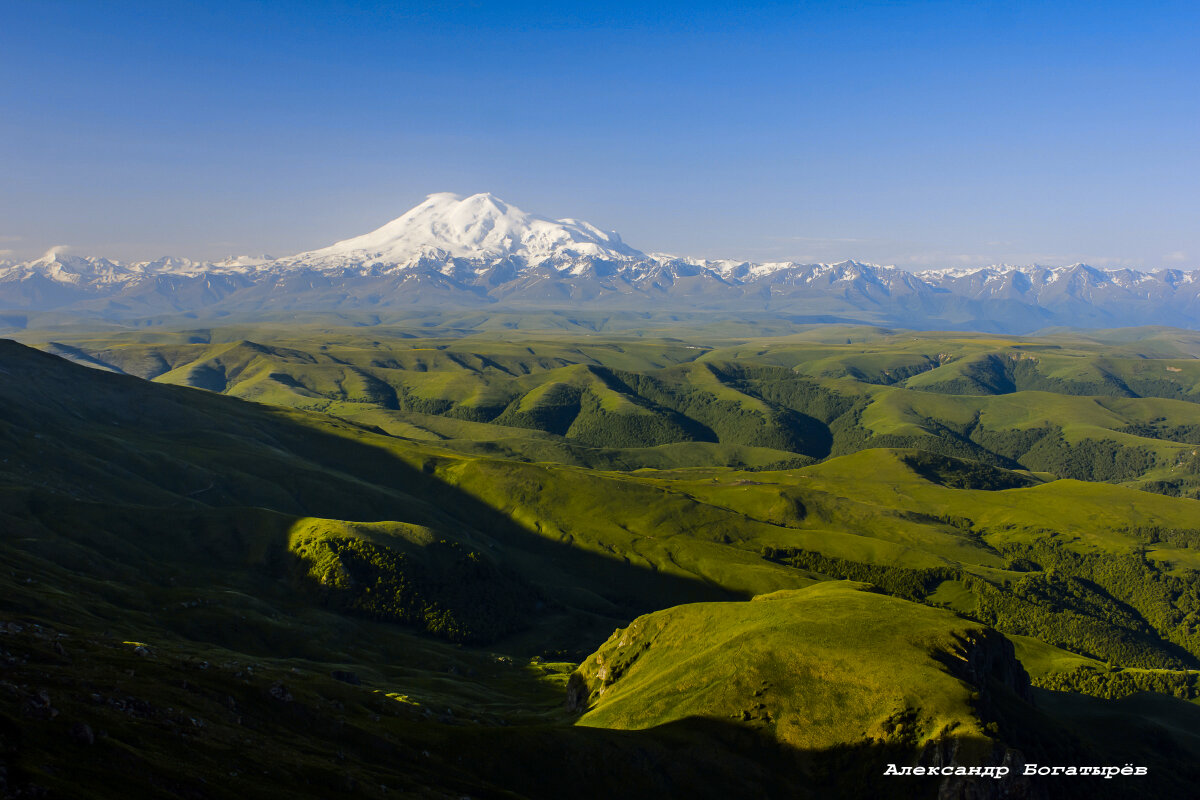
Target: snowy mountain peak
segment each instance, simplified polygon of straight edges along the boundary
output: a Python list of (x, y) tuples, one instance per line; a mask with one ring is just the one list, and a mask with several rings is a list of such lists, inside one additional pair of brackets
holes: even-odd
[(825, 321), (866, 321), (904, 326), (1029, 331), (1051, 324), (1097, 326), (1168, 324), (1195, 328), (1200, 301), (1200, 272), (1099, 269), (1085, 264), (1011, 266), (911, 271), (846, 259), (830, 263), (754, 262), (648, 255), (626, 245), (617, 234), (576, 219), (551, 219), (526, 212), (490, 194), (459, 195), (439, 192), (372, 232), (288, 258), (239, 256), (212, 263), (173, 258), (127, 263), (69, 253), (57, 246), (38, 259), (16, 263), (0, 261), (0, 310), (76, 310), (120, 317), (200, 310), (249, 312), (261, 309), (359, 309), (414, 304), (454, 307), (496, 303), (522, 307), (779, 311)]
[(30, 266), (40, 267), (46, 270), (60, 269), (66, 267), (85, 267), (90, 264), (98, 262), (109, 263), (107, 259), (97, 258), (88, 258), (67, 254), (68, 246), (58, 245), (50, 248), (40, 257), (29, 262)]
[(450, 193), (437, 193), (396, 219), (369, 233), (285, 260), (296, 266), (333, 266), (367, 261), (393, 265), (407, 265), (424, 258), (444, 259), (489, 260), (516, 257), (530, 264), (569, 259), (592, 259), (616, 261), (643, 260), (646, 255), (622, 242), (619, 235), (573, 219), (555, 220), (527, 213), (486, 192), (465, 197)]

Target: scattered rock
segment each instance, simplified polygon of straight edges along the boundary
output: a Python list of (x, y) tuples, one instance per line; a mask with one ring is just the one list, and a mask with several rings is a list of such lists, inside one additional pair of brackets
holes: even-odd
[(51, 699), (47, 691), (43, 689), (38, 691), (35, 695), (27, 697), (23, 705), (23, 710), (26, 716), (39, 719), (52, 719), (58, 716), (59, 711), (52, 706)]
[(85, 723), (79, 722), (75, 722), (69, 730), (70, 739), (77, 744), (86, 746), (94, 744), (95, 740), (95, 736), (90, 726)]

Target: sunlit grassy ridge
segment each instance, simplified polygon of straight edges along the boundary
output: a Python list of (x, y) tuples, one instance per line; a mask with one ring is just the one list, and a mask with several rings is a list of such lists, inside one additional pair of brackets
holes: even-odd
[[(971, 703), (972, 688), (947, 671), (937, 658), (963, 660), (962, 640), (982, 636), (982, 629), (944, 612), (861, 590), (861, 585), (827, 581), (805, 589), (760, 596), (750, 603), (685, 605), (644, 617), (619, 631), (582, 665), (579, 672), (589, 691), (581, 724), (622, 728), (643, 728), (693, 716), (710, 717), (733, 714), (771, 730), (776, 739), (806, 750), (832, 742), (848, 746), (868, 738), (912, 737), (920, 746), (951, 730), (962, 737), (984, 737)], [(1024, 691), (1021, 675), (1012, 674), (1010, 690)]]
[[(1186, 465), (1200, 438), (1200, 379), (1193, 338), (1148, 330), (1142, 340), (1061, 334), (1044, 339), (887, 331), (849, 327), (737, 342), (722, 341), (718, 332), (685, 340), (626, 335), (574, 337), (516, 330), (492, 337), (397, 338), (386, 329), (327, 329), (305, 335), (266, 326), (218, 329), (128, 337), (61, 336), (63, 353), (161, 382), (188, 384), (263, 402), (331, 413), (413, 438), (440, 438), (450, 447), (478, 454), (481, 441), (510, 457), (622, 468), (707, 465), (760, 466), (876, 447), (919, 447), (949, 455), (1087, 480), (1134, 481), (1164, 493), (1189, 496), (1200, 489)], [(503, 426), (509, 431), (455, 425), (454, 420)]]

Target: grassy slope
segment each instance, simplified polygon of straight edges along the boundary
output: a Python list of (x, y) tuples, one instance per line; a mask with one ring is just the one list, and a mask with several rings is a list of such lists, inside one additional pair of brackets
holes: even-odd
[[(854, 744), (866, 737), (882, 740), (911, 733), (919, 747), (948, 730), (967, 738), (984, 736), (970, 704), (970, 688), (951, 675), (931, 654), (952, 654), (959, 639), (980, 635), (981, 629), (941, 611), (862, 591), (859, 585), (828, 581), (806, 589), (760, 596), (752, 603), (687, 605), (643, 617), (617, 633), (581, 666), (581, 673), (591, 679), (593, 702), (580, 724), (622, 728), (644, 728), (692, 716), (709, 717), (733, 713), (772, 728), (775, 738), (801, 749), (820, 748), (823, 743)], [(920, 715), (906, 722), (913, 730), (896, 731), (897, 723), (912, 709)]]
[[(163, 387), (147, 395), (127, 378), (73, 370), (9, 350), (3, 363), (33, 384), (7, 383), (10, 413), (0, 427), (7, 484), (37, 488), (5, 494), (6, 523), (23, 535), (7, 541), (4, 558), (18, 571), (37, 564), (39, 590), (13, 586), (11, 611), (59, 626), (75, 625), (95, 608), (109, 608), (82, 629), (95, 638), (106, 615), (136, 632), (120, 641), (153, 639), (164, 647), (223, 647), (260, 657), (290, 651), (318, 663), (374, 663), (382, 654), (350, 649), (346, 637), (332, 637), (341, 604), (319, 580), (339, 566), (328, 548), (306, 561), (298, 542), (368, 540), (409, 561), (419, 597), (446, 598), (445, 587), (463, 581), (458, 553), (497, 567), (487, 578), (506, 601), (531, 601), (519, 614), (529, 626), (504, 646), (524, 654), (562, 647), (577, 652), (603, 626), (652, 608), (695, 600), (742, 597), (807, 586), (827, 576), (761, 558), (763, 547), (801, 548), (861, 563), (921, 568), (949, 565), (998, 582), (1018, 578), (998, 548), (1048, 540), (1075, 552), (1129, 553), (1139, 546), (1128, 525), (1168, 529), (1194, 526), (1196, 502), (1068, 480), (1003, 491), (953, 489), (916, 473), (901, 452), (871, 450), (773, 473), (679, 466), (751, 449), (703, 441), (629, 450), (584, 447), (550, 435), (509, 429), (513, 445), (488, 439), (494, 427), (441, 415), (385, 408), (365, 395), (334, 401), (327, 395), (357, 391), (344, 364), (331, 363), (315, 402), (352, 405), (423, 434), (402, 440), (320, 415), (239, 404), (193, 391)], [(226, 344), (201, 344), (226, 375), (254, 376), (290, 363), (309, 370), (312, 348)], [(591, 368), (553, 362), (532, 345), (504, 345), (535, 376), (565, 369), (588, 386), (603, 382)], [(667, 453), (654, 464), (670, 470), (611, 473), (559, 464), (518, 464), (496, 458), (536, 452), (582, 465), (633, 468), (642, 453)], [(634, 355), (622, 344), (623, 367), (662, 369), (697, 353), (650, 344)], [(545, 696), (541, 680), (517, 681), (501, 707), (535, 709)], [(1182, 569), (1194, 561), (1194, 550), (1168, 541), (1150, 549), (1150, 557)], [(411, 675), (386, 677), (385, 688), (418, 697), (420, 666)], [(698, 388), (724, 402), (763, 401), (723, 384)], [(551, 349), (565, 360), (608, 356), (598, 349), (557, 343)], [(200, 600), (199, 613), (173, 613), (164, 628), (150, 610)], [(686, 383), (715, 380), (718, 373), (699, 365), (670, 371)], [(1077, 656), (1054, 656), (1042, 642), (1037, 662), (1074, 669)], [(452, 598), (460, 620), (480, 619), (475, 598)], [(837, 376), (831, 385), (868, 397), (882, 390)], [(422, 664), (441, 659), (438, 642), (420, 638)], [(970, 589), (953, 590), (948, 580), (942, 597), (969, 608)], [(451, 679), (437, 697), (466, 697), (474, 691)], [(246, 620), (234, 629), (225, 624), (230, 596)], [(610, 411), (635, 402), (605, 386)], [(89, 639), (100, 654), (120, 645), (112, 636)], [(73, 585), (58, 566), (65, 563), (85, 579)], [(1103, 400), (1125, 410), (1147, 400)], [(920, 616), (933, 610), (891, 599)], [(694, 448), (691, 456), (672, 458), (670, 448)], [(550, 687), (562, 686), (562, 672), (546, 676)], [(328, 669), (318, 666), (313, 680), (327, 683)], [(396, 354), (394, 342), (369, 349)], [(939, 403), (964, 399), (925, 393)], [(461, 710), (472, 702), (460, 698), (447, 706)], [(765, 360), (785, 356), (766, 346)], [(34, 408), (28, 398), (51, 398)]]
[[(1012, 644), (996, 634), (948, 613), (864, 591), (860, 584), (837, 582), (763, 596), (750, 603), (685, 605), (648, 615), (615, 632), (572, 676), (568, 693), (584, 711), (580, 725), (637, 730), (734, 718), (757, 735), (786, 745), (789, 774), (800, 774), (830, 796), (935, 796), (936, 784), (882, 778), (888, 763), (927, 765), (936, 762), (968, 765), (1050, 763), (1122, 757), (1169, 773), (1200, 753), (1200, 741), (1192, 737), (1197, 708), (1176, 702), (1107, 704), (1091, 699), (1062, 704), (1051, 692), (1038, 695), (1053, 714), (1033, 708), (1027, 674), (1013, 658)], [(1122, 797), (1133, 787), (1086, 780), (1052, 787), (1056, 797)], [(831, 776), (828, 761), (813, 756), (826, 751), (832, 741), (844, 755)], [(1181, 736), (1163, 752), (1158, 725), (1179, 729)], [(1001, 791), (1018, 795), (1036, 790), (1019, 778), (1005, 782)], [(1114, 733), (1123, 724), (1147, 738), (1136, 745)], [(980, 790), (950, 783), (942, 795)], [(1167, 778), (1176, 791), (1186, 791), (1188, 778)]]
[[(413, 438), (432, 438), (412, 414), (516, 426), (516, 434), (462, 426), (438, 431), (446, 446), (473, 453), (503, 437), (504, 456), (623, 468), (708, 465), (755, 466), (810, 456), (874, 446), (919, 446), (972, 459), (987, 455), (1011, 466), (1034, 442), (997, 444), (995, 437), (1056, 427), (1062, 440), (1049, 439), (1028, 457), (1027, 466), (1081, 479), (1100, 468), (1104, 480), (1141, 481), (1180, 495), (1198, 489), (1179, 468), (1200, 436), (1199, 373), (1189, 350), (1191, 340), (1168, 332), (1148, 332), (1145, 340), (1115, 344), (1062, 334), (1050, 339), (878, 331), (852, 327), (810, 330), (797, 335), (736, 342), (697, 336), (694, 343), (631, 336), (554, 337), (515, 329), (494, 337), (397, 338), (393, 329), (323, 329), (310, 335), (260, 325), (152, 336), (59, 336), (80, 358), (163, 382), (184, 383), (269, 403), (334, 413)], [(765, 381), (728, 370), (729, 364), (782, 368), (825, 393), (779, 392), (779, 375)], [(1114, 469), (1101, 470), (1108, 453), (1123, 450), (1138, 454)], [(694, 447), (664, 452), (653, 447), (688, 442), (721, 443), (724, 447)], [(828, 397), (841, 397), (847, 406), (830, 414)], [(835, 418), (857, 402), (856, 418)], [(556, 437), (550, 446), (529, 429)]]

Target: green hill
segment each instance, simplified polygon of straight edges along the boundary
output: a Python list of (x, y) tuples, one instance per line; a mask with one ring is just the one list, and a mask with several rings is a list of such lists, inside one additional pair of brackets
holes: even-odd
[(1053, 473), (1059, 477), (1129, 483), (1176, 497), (1200, 494), (1200, 474), (1188, 464), (1200, 436), (1200, 375), (1187, 338), (1151, 331), (1147, 340), (1101, 342), (1090, 336), (1060, 334), (1045, 339), (870, 330), (856, 327), (816, 328), (792, 336), (731, 340), (719, 327), (688, 342), (661, 332), (575, 336), (520, 328), (489, 334), (415, 338), (386, 327), (304, 329), (261, 324), (176, 333), (58, 335), (45, 346), (86, 363), (163, 382), (189, 385), (267, 403), (324, 412), (405, 437), (440, 440), (445, 447), (476, 455), (497, 447), (504, 457), (622, 469), (670, 466), (769, 466), (881, 447), (920, 448), (950, 457)]
[[(579, 725), (636, 730), (736, 720), (751, 736), (783, 745), (779, 759), (800, 788), (829, 797), (1036, 795), (1036, 782), (1020, 775), (1024, 763), (1064, 763), (1083, 758), (1120, 759), (1170, 773), (1179, 768), (1175, 758), (1195, 759), (1197, 740), (1165, 753), (1151, 742), (1096, 735), (1095, 715), (1108, 714), (1102, 729), (1122, 718), (1134, 729), (1146, 730), (1147, 720), (1129, 707), (1077, 702), (1069, 713), (1035, 695), (1008, 639), (950, 614), (866, 591), (862, 585), (834, 582), (755, 598), (754, 602), (686, 605), (641, 617), (615, 633), (571, 677), (568, 702), (582, 713)], [(888, 777), (889, 770), (959, 767), (1007, 767), (1017, 774), (985, 789), (987, 779)], [(1054, 796), (1126, 796), (1131, 787), (1092, 781), (1054, 788)], [(1172, 720), (1196, 719), (1197, 708), (1176, 704), (1162, 707)], [(1188, 793), (1187, 778), (1180, 778), (1174, 790)], [(827, 758), (831, 749), (840, 755), (834, 767)]]
[[(595, 794), (728, 796), (746, 791), (765, 796), (970, 796), (965, 783), (882, 778), (885, 764), (1000, 763), (1007, 753), (1031, 762), (1150, 764), (1155, 792), (1187, 794), (1197, 735), (1200, 503), (1190, 498), (1192, 401), (1030, 390), (972, 396), (915, 388), (911, 382), (1012, 343), (961, 335), (818, 329), (767, 341), (553, 338), (542, 332), (435, 340), (342, 329), (315, 339), (252, 328), (55, 338), (63, 358), (0, 340), (0, 655), (9, 670), (0, 683), (0, 761), (9, 794), (94, 787), (93, 796), (327, 796), (331, 793), (560, 797), (587, 785)], [(1055, 352), (1090, 363), (1135, 346), (1057, 337)], [(1073, 783), (1077, 796), (1120, 796), (1130, 782)], [(1121, 751), (1126, 729), (1150, 744)], [(1179, 480), (1180, 492), (1139, 488)]]

